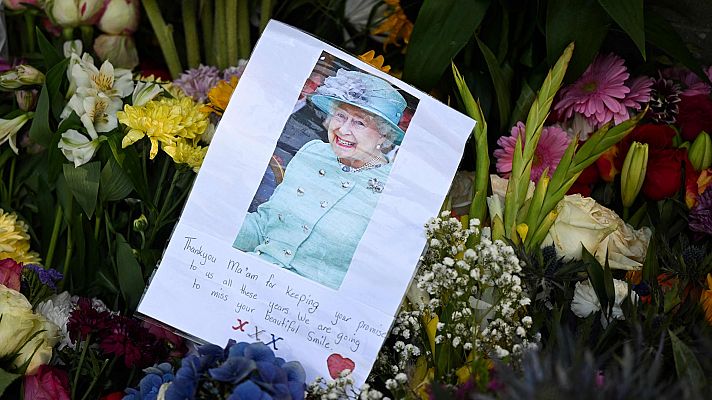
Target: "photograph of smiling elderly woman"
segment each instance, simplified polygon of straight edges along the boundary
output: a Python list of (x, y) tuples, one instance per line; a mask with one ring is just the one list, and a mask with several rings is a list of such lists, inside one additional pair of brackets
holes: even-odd
[(363, 72), (341, 68), (334, 75), (326, 77), (322, 85), (307, 97), (305, 107), (313, 107), (326, 115), (323, 121), (327, 141), (319, 139), (309, 141), (298, 150), (285, 169), (283, 178), (267, 201), (259, 205), (255, 211), (247, 214), (233, 246), (330, 288), (337, 289), (341, 286), (357, 247), (368, 225), (381, 193), (384, 189), (399, 147), (406, 133), (399, 125), (408, 103), (402, 94), (385, 80)]

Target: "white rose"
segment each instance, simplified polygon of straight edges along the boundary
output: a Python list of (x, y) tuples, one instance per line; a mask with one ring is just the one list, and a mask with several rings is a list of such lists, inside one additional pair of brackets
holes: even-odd
[(598, 204), (593, 199), (576, 194), (564, 197), (557, 206), (558, 216), (542, 243), (542, 247), (554, 244), (558, 253), (568, 259), (580, 260), (582, 256), (582, 245), (604, 265), (607, 253), (611, 269), (636, 270), (641, 269), (652, 233), (647, 227), (636, 231), (624, 222), (615, 212)]

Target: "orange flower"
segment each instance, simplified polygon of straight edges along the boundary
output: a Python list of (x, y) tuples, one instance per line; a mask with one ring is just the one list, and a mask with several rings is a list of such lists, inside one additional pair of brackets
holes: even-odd
[(391, 69), (391, 66), (387, 65), (383, 65), (385, 61), (383, 55), (375, 56), (375, 50), (371, 50), (357, 57), (364, 62), (388, 74)]
[(705, 192), (712, 182), (712, 167), (704, 170), (700, 171), (696, 181), (691, 183), (689, 179), (686, 185), (686, 194), (685, 199), (687, 206), (691, 209), (697, 204), (697, 200), (698, 196)]
[(385, 0), (383, 1), (391, 7), (391, 11), (386, 14), (386, 18), (372, 31), (372, 34), (376, 35), (384, 33), (388, 33), (388, 37), (384, 42), (384, 51), (388, 44), (395, 44), (396, 46), (400, 46), (399, 41), (401, 38), (406, 45), (408, 43), (413, 30), (413, 24), (406, 15), (400, 4), (400, 0)]
[(619, 145), (614, 145), (604, 152), (595, 163), (601, 177), (604, 181), (609, 182), (613, 182), (616, 176), (620, 173), (620, 169), (616, 167), (616, 163), (615, 163), (619, 153)]
[(225, 80), (220, 81), (217, 85), (210, 89), (208, 93), (208, 98), (209, 102), (201, 108), (201, 111), (208, 112), (213, 112), (218, 115), (222, 115), (227, 106), (232, 95), (238, 83), (238, 77), (233, 76), (229, 82)]
[(702, 292), (700, 299), (700, 303), (705, 313), (705, 318), (710, 325), (712, 325), (712, 274), (708, 273), (707, 278), (707, 289)]
[(641, 283), (642, 279), (642, 271), (631, 270), (627, 272), (624, 279), (632, 285), (638, 285)]

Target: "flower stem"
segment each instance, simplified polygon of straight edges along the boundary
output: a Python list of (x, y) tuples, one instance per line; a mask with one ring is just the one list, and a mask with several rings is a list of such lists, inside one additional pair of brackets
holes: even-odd
[(83, 45), (85, 49), (91, 49), (92, 47), (93, 42), (94, 30), (93, 26), (89, 25), (81, 25), (80, 28), (81, 36)]
[(85, 347), (83, 347), (78, 366), (75, 374), (71, 391), (71, 399), (75, 399), (76, 388), (77, 388), (79, 378), (82, 368), (83, 363), (86, 356), (86, 353), (89, 346), (91, 337), (91, 332), (87, 336), (85, 341), (80, 342), (80, 346), (83, 342)]
[(227, 65), (237, 65), (239, 47), (238, 49), (238, 43), (240, 39), (238, 35), (238, 24), (242, 23), (242, 21), (238, 22), (238, 3), (242, 0), (225, 0), (226, 3), (225, 14), (226, 40), (227, 44)]
[(7, 193), (8, 197), (6, 200), (8, 204), (14, 196), (13, 195), (14, 177), (17, 157), (12, 157), (10, 164), (10, 172), (8, 182), (8, 189)]
[(169, 201), (172, 195), (179, 177), (181, 171), (176, 170), (172, 178), (170, 186), (165, 198), (164, 197), (163, 205), (160, 209), (159, 213), (151, 229), (151, 233), (149, 237), (149, 245), (152, 245), (156, 235), (158, 231)]
[(272, 7), (272, 0), (262, 0), (261, 5), (261, 9), (259, 30), (260, 34), (265, 28), (271, 17)]
[(217, 67), (222, 69), (227, 67), (226, 21), (227, 13), (225, 12), (227, 4), (226, 3), (227, 0), (215, 0), (213, 27), (214, 28), (213, 35), (213, 46), (215, 53), (215, 64)]
[[(250, 29), (250, 23), (249, 19), (250, 17), (248, 0), (238, 0), (237, 7), (238, 7), (237, 11), (239, 19), (239, 23), (237, 24), (239, 31), (238, 35), (239, 55), (242, 58), (248, 58), (251, 52)], [(235, 65), (237, 65), (237, 60), (235, 60)]]
[(60, 204), (56, 206), (53, 228), (50, 240), (50, 242), (46, 257), (45, 258), (45, 265), (47, 269), (51, 268), (51, 266), (58, 237), (63, 215), (63, 210)]
[(71, 235), (71, 229), (72, 225), (71, 223), (67, 225), (67, 235), (66, 248), (65, 259), (63, 269), (63, 277), (64, 275), (63, 285), (66, 281), (67, 277), (69, 273), (69, 267), (72, 254), (73, 250), (73, 241)]
[(25, 25), (27, 42), (26, 43), (26, 49), (28, 53), (34, 53), (35, 49), (35, 13), (31, 10), (25, 10), (24, 15), (24, 21)]
[[(108, 359), (105, 359), (99, 372), (97, 375), (92, 381), (83, 396), (82, 396), (81, 400), (85, 400), (89, 395), (103, 373), (109, 361)], [(116, 361), (116, 357), (114, 357), (111, 362), (111, 369)]]
[(185, 38), (188, 67), (193, 68), (198, 67), (200, 60), (199, 37), (197, 27), (197, 19), (198, 5), (196, 0), (182, 0), (182, 15)]
[(201, 24), (203, 35), (203, 46), (206, 60), (209, 65), (216, 65), (215, 56), (215, 52), (213, 40), (213, 9), (212, 11), (213, 0), (204, 0), (202, 3), (200, 13)]
[(182, 71), (182, 67), (178, 56), (172, 32), (172, 27), (166, 24), (162, 16), (156, 0), (144, 0), (142, 3), (147, 16), (159, 42), (163, 54), (172, 77), (175, 78), (179, 76)]

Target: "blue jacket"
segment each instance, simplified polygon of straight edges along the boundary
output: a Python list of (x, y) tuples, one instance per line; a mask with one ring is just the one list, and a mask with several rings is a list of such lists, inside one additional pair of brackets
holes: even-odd
[(333, 152), (329, 143), (315, 140), (305, 144), (288, 164), (283, 181), (276, 189), (269, 200), (258, 207), (257, 211), (247, 215), (233, 246), (241, 250), (259, 255), (263, 259), (291, 270), (307, 278), (334, 289), (340, 286), (351, 262), (355, 250), (370, 220), (391, 168), (391, 164), (359, 171), (345, 171)]

